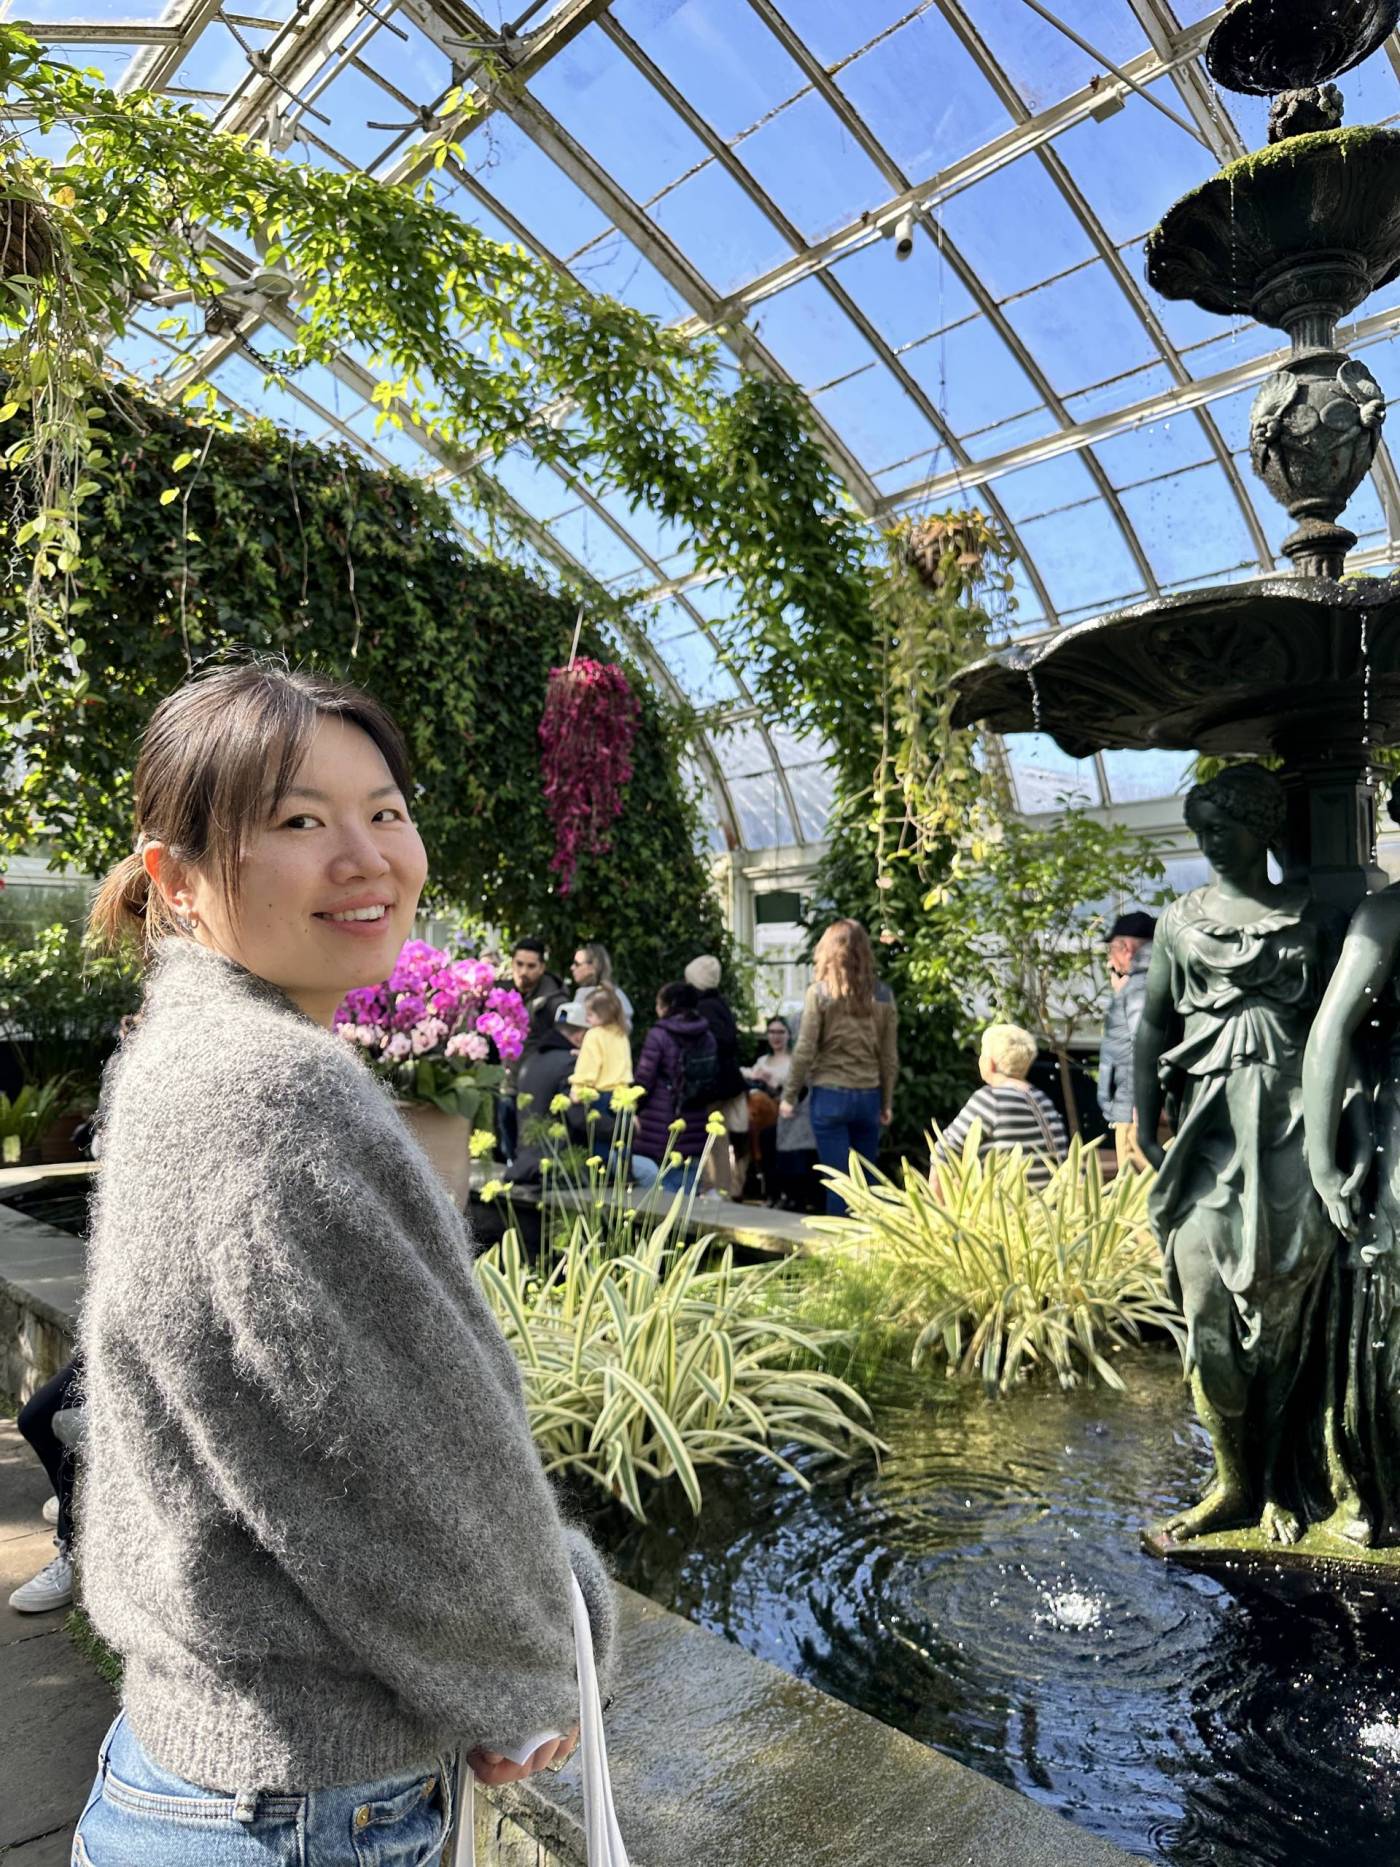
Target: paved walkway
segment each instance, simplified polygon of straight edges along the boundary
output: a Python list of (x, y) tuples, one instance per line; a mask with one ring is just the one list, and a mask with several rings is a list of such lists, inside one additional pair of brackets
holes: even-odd
[(92, 1780), (99, 1743), (115, 1712), (115, 1700), (93, 1666), (77, 1652), (65, 1630), (66, 1611), (22, 1616), (5, 1606), (11, 1591), (41, 1568), (53, 1554), (52, 1531), (39, 1514), (50, 1489), (45, 1475), (11, 1418), (0, 1418), (0, 1862), (5, 1867), (68, 1867), (72, 1832)]

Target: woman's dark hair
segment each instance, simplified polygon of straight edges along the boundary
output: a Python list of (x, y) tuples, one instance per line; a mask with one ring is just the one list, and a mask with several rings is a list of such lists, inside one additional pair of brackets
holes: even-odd
[(249, 831), (263, 825), (291, 784), (321, 721), (330, 717), (360, 728), (375, 743), (406, 802), (412, 791), (404, 738), (386, 708), (362, 690), (321, 675), (292, 671), (277, 661), (255, 659), (198, 674), (158, 704), (143, 735), (135, 772), (133, 853), (116, 865), (99, 887), (90, 912), (89, 929), (97, 942), (111, 950), (136, 937), (148, 948), (162, 935), (179, 931), (179, 922), (145, 871), (144, 853), (149, 843), (161, 843), (181, 864), (196, 865), (217, 879), (232, 904), (238, 900), (242, 850)]
[(699, 999), (697, 990), (685, 980), (666, 983), (658, 991), (657, 1000), (662, 1016), (676, 1012), (693, 1013), (697, 1010)]
[(1187, 825), (1194, 831), (1199, 830), (1199, 806), (1207, 803), (1272, 848), (1276, 847), (1285, 828), (1286, 804), (1282, 785), (1277, 775), (1254, 762), (1225, 768), (1214, 777), (1192, 789), (1185, 800), (1184, 815)]

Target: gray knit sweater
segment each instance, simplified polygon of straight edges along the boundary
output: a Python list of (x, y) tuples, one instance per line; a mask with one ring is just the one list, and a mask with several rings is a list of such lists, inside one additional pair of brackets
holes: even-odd
[(112, 1074), (104, 1100), (102, 1155), (81, 1334), (87, 1367), (89, 1434), (79, 1547), (86, 1606), (125, 1664), (124, 1702), (137, 1738), (160, 1765), (205, 1787), (302, 1789), (378, 1779), (460, 1745), (498, 1749), (577, 1720), (569, 1576), (571, 1563), (587, 1599), (600, 1666), (607, 1668), (615, 1631), (610, 1582), (592, 1545), (563, 1526), (529, 1431), (517, 1364), (472, 1274), (464, 1222), (362, 1060), (265, 982), (186, 940), (165, 946), (149, 984), (144, 1018)]

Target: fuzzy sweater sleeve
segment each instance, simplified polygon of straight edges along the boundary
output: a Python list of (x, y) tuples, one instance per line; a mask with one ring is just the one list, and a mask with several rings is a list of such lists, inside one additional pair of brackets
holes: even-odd
[[(563, 1525), (529, 1430), (518, 1367), (472, 1272), (463, 1225), (381, 1096), (354, 1059), (313, 1048), (289, 1070), (268, 1062), (248, 1093), (203, 1097), (199, 1081), (181, 1083), (181, 1104), (203, 1119), (198, 1172), (164, 1173), (158, 1145), (133, 1162), (118, 1120), (102, 1196), (121, 1259), (97, 1263), (85, 1326), (99, 1426), (122, 1435), (143, 1409), (160, 1423), (159, 1466), (182, 1474), (178, 1510), (141, 1495), (159, 1484), (147, 1444), (118, 1444), (97, 1483), (92, 1545), (98, 1623), (178, 1698), (179, 1657), (163, 1652), (160, 1628), (130, 1608), (135, 1567), (106, 1560), (122, 1516), (172, 1591), (159, 1608), (180, 1643), (206, 1653), (232, 1677), (247, 1658), (281, 1649), (304, 1683), (325, 1670), (327, 1706), (340, 1705), (335, 1679), (352, 1666), (371, 1676), (416, 1728), (459, 1734), (464, 1745), (503, 1749), (538, 1728), (570, 1729), (578, 1715), (568, 1580), (571, 1565), (585, 1593), (601, 1675), (610, 1668), (616, 1621), (606, 1571), (587, 1538)], [(198, 1546), (207, 1556), (194, 1567), (179, 1552)], [(148, 1107), (145, 1139), (161, 1132)], [(165, 1094), (147, 1074), (149, 1100)]]

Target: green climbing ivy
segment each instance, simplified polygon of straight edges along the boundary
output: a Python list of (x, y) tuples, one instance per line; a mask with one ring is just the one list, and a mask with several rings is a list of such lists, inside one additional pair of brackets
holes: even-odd
[[(0, 788), (0, 858), (45, 838), (55, 860), (97, 874), (129, 849), (132, 753), (154, 704), (204, 659), (231, 650), (265, 650), (346, 675), (377, 693), (405, 728), (419, 790), (414, 809), (430, 853), (432, 901), (513, 934), (543, 933), (563, 963), (577, 940), (604, 940), (644, 1010), (647, 993), (702, 949), (730, 958), (729, 942), (702, 855), (698, 807), (679, 775), (678, 756), (694, 723), (658, 700), (643, 672), (627, 667), (642, 706), (631, 781), (610, 853), (581, 859), (573, 894), (560, 902), (549, 883), (553, 838), (543, 805), (537, 735), (549, 668), (567, 660), (579, 612), (578, 600), (546, 591), (517, 570), (473, 558), (442, 499), (405, 474), (372, 472), (350, 451), (311, 447), (266, 424), (252, 431), (203, 430), (164, 410), (121, 401), (129, 442), (114, 451), (102, 492), (83, 508), (82, 634), (69, 642), (73, 673), (51, 685), (43, 707), (28, 703), (17, 675), (25, 652), (17, 636), (0, 656), (0, 767), (24, 776)], [(579, 651), (623, 660), (606, 610), (584, 610)], [(193, 455), (178, 502), (160, 503), (179, 457)]]

